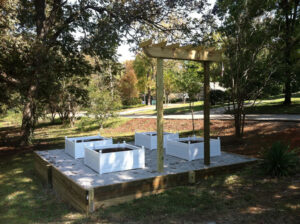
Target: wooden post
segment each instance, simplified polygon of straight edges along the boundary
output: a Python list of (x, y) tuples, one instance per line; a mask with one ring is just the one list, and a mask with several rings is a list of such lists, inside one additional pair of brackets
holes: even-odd
[(163, 59), (159, 58), (157, 58), (157, 75), (156, 80), (157, 78), (156, 84), (157, 100), (156, 98), (157, 108), (157, 166), (158, 172), (163, 172), (164, 170), (164, 158), (163, 137), (163, 121), (164, 123), (163, 114), (163, 95), (164, 91), (163, 78)]
[(91, 213), (94, 212), (95, 208), (94, 201), (94, 189), (92, 188), (88, 190), (88, 195), (87, 193), (88, 199), (88, 204), (87, 213)]
[(209, 62), (205, 61), (204, 63), (203, 61), (204, 69), (204, 164), (206, 165), (210, 165), (210, 95), (210, 87), (209, 68)]

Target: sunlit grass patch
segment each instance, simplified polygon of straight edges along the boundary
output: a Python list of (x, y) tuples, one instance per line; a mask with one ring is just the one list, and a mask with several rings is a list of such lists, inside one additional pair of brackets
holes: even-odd
[(232, 175), (228, 176), (225, 180), (225, 185), (229, 185), (241, 183), (240, 182), (239, 176), (235, 175)]
[(14, 111), (9, 111), (4, 115), (0, 115), (0, 127), (15, 126), (17, 126), (21, 124), (22, 118), (22, 114), (20, 112)]
[(250, 107), (246, 107), (245, 110), (246, 114), (300, 114), (300, 93), (298, 92), (299, 93), (294, 93), (292, 99), (291, 97), (292, 104), (290, 105), (283, 105), (284, 99), (284, 95), (280, 95), (271, 97), (270, 99), (266, 99), (258, 100), (255, 105)]

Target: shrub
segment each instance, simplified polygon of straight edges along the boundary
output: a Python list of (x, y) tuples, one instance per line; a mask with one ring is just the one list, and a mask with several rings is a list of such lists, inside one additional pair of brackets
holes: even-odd
[(125, 100), (124, 99), (123, 104), (128, 106), (133, 105), (141, 104), (142, 102), (142, 100), (138, 98), (130, 98)]
[(283, 143), (279, 142), (275, 142), (270, 148), (266, 150), (263, 156), (263, 166), (266, 172), (271, 175), (274, 176), (286, 176), (295, 173), (299, 162), (299, 158), (295, 150), (291, 150), (289, 146)]
[(228, 93), (224, 91), (220, 90), (211, 90), (210, 93), (210, 100), (212, 105), (214, 105), (218, 103), (224, 103), (227, 99), (228, 101)]

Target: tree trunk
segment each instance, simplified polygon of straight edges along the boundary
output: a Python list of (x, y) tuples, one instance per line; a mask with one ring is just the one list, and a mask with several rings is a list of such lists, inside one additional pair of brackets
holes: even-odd
[(148, 100), (147, 105), (151, 105), (151, 90), (149, 87), (148, 90), (147, 97), (148, 99), (147, 102)]
[(32, 84), (29, 89), (28, 92), (27, 96), (27, 100), (24, 106), (23, 110), (23, 114), (21, 130), (21, 145), (27, 145), (31, 143), (32, 137), (33, 132), (35, 127), (35, 121), (36, 121), (35, 117), (36, 109), (36, 105), (35, 101), (34, 96), (36, 92), (36, 85), (34, 85)]
[[(285, 83), (285, 99), (283, 104), (286, 105), (291, 105), (291, 95), (292, 97), (291, 90), (291, 81), (290, 77), (288, 77)], [(285, 74), (288, 76), (290, 76), (290, 74)]]
[(243, 122), (245, 121), (245, 114), (243, 112), (243, 104), (238, 102), (237, 105), (237, 107), (234, 112), (235, 126), (235, 135), (237, 138), (241, 138), (243, 134), (243, 124), (244, 126)]
[(192, 121), (193, 135), (195, 135), (195, 131), (194, 118), (194, 112), (192, 104), (192, 101), (190, 101), (190, 108), (192, 116)]
[(55, 112), (51, 112), (51, 124), (54, 124), (55, 122), (55, 117), (56, 113)]
[(241, 136), (241, 115), (237, 110), (234, 115), (235, 123), (235, 136), (238, 138), (242, 137)]

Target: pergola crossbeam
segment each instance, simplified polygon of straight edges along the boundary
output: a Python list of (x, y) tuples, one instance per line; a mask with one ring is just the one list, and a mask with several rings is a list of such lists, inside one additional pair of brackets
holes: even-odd
[(175, 44), (171, 44), (164, 47), (166, 49), (175, 49), (179, 47), (181, 45), (177, 43)]
[(156, 44), (153, 44), (152, 43), (151, 48), (154, 47), (159, 47), (164, 48), (166, 46), (167, 42), (168, 41), (164, 41)]
[(143, 42), (139, 44), (139, 47), (143, 48), (152, 44), (152, 39), (150, 39), (148, 40)]
[(180, 60), (186, 60), (199, 61), (203, 62), (206, 61), (217, 62), (222, 60), (221, 56), (222, 52), (213, 48), (206, 48), (202, 46), (196, 46), (190, 45), (179, 47), (179, 44), (166, 45), (166, 41), (156, 44), (148, 44), (151, 43), (146, 41), (139, 45), (143, 47), (143, 49), (146, 55), (153, 58), (171, 59)]

